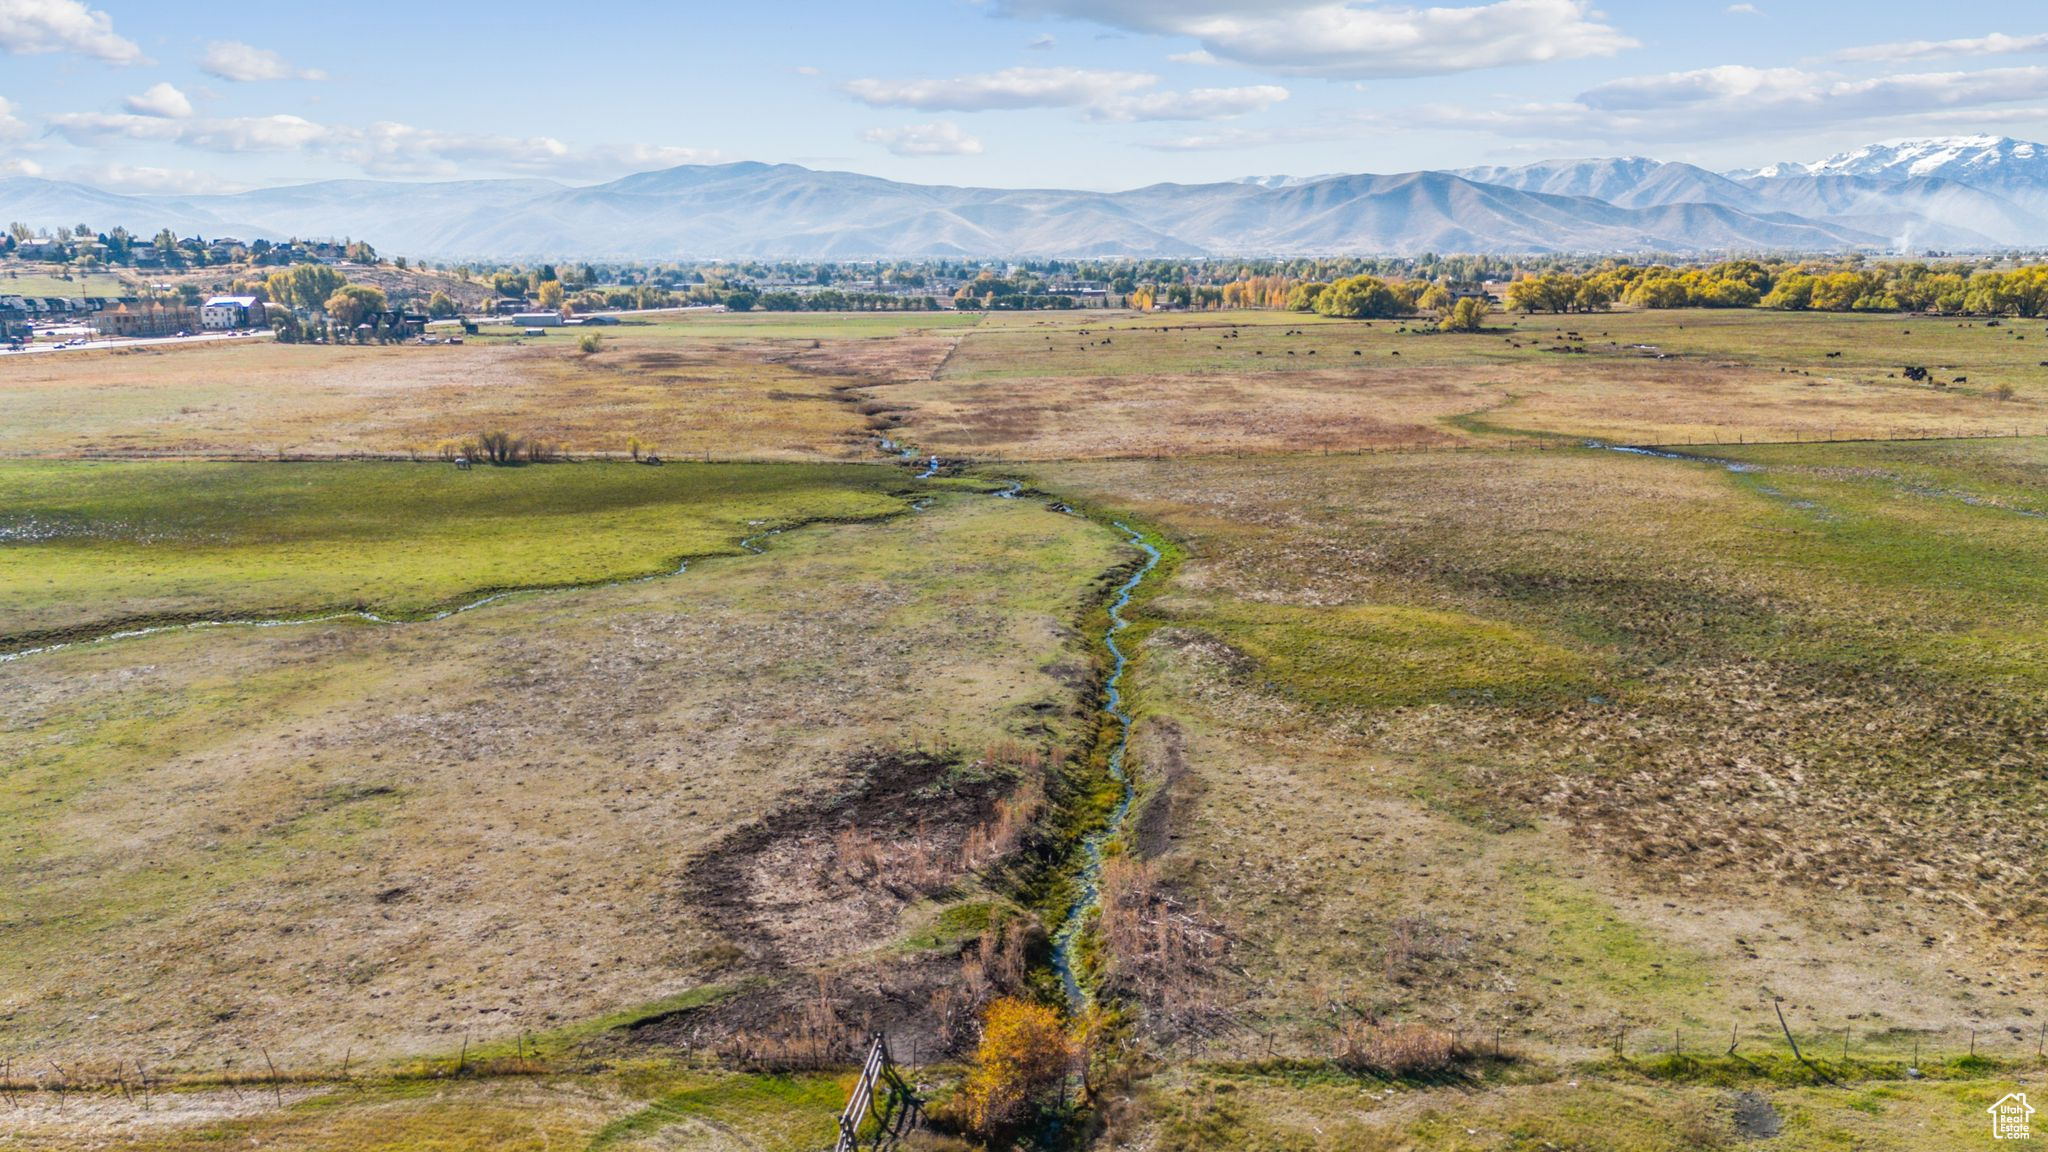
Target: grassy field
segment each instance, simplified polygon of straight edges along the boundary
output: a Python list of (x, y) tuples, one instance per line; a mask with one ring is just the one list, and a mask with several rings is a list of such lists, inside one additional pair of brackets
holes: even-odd
[(37, 638), (89, 635), (118, 623), (197, 618), (283, 617), (358, 607), (397, 617), (424, 615), (497, 590), (591, 583), (673, 571), (686, 558), (738, 553), (740, 540), (771, 526), (807, 521), (871, 518), (905, 510), (902, 473), (882, 466), (561, 464), (459, 471), (445, 464), (38, 463), (0, 463), (0, 647), (19, 647)]
[[(965, 338), (932, 380), (875, 390), (911, 410), (921, 444), (965, 455), (1044, 459), (1244, 452), (1312, 452), (1468, 445), (1506, 438), (1595, 437), (1626, 443), (1728, 442), (2048, 430), (2048, 368), (2039, 363), (2048, 335), (2027, 342), (2011, 328), (1878, 317), (1756, 313), (1640, 312), (1568, 317), (1496, 317), (1485, 334), (1445, 335), (1399, 321), (1360, 322), (1275, 313), (1071, 317), (996, 316)], [(1929, 367), (1947, 387), (1904, 380), (1907, 365)], [(1995, 398), (2000, 383), (2013, 386), (2011, 399)]]
[(135, 290), (133, 284), (119, 276), (102, 273), (58, 273), (34, 268), (26, 272), (11, 267), (0, 279), (0, 295), (53, 296), (71, 298), (89, 296), (116, 296), (131, 293)]
[[(603, 330), (604, 351), (586, 356), (566, 329), (533, 339), (496, 327), (462, 347), (143, 349), (68, 353), (5, 365), (11, 418), (0, 432), (0, 453), (33, 456), (407, 453), (492, 427), (549, 439), (577, 453), (621, 453), (635, 436), (672, 456), (761, 459), (860, 459), (880, 436), (914, 427), (920, 445), (949, 455), (1026, 459), (1450, 447), (1539, 438), (1595, 437), (1628, 443), (1748, 442), (2048, 431), (2048, 371), (2038, 359), (2048, 334), (1953, 321), (1737, 312), (1498, 318), (1487, 334), (1450, 336), (1403, 324), (1262, 313), (1185, 316), (889, 314), (677, 314)], [(1928, 367), (1933, 381), (1907, 381), (1906, 366)]]
[(0, 454), (18, 456), (333, 456), (360, 453), (433, 455), (437, 443), (495, 429), (549, 441), (572, 453), (622, 455), (635, 437), (668, 457), (728, 459), (846, 459), (871, 454), (873, 442), (863, 415), (834, 390), (872, 348), (913, 363), (937, 363), (951, 343), (906, 321), (824, 324), (821, 337), (795, 338), (789, 321), (758, 324), (693, 317), (602, 329), (603, 351), (586, 355), (569, 329), (545, 337), (479, 336), (464, 345), (335, 347), (248, 342), (229, 347), (164, 347), (75, 351), (6, 361), (0, 368), (11, 417), (0, 431)]
[(1768, 988), (1798, 1023), (1900, 1038), (2019, 1030), (2030, 1053), (2048, 952), (2033, 882), (2045, 786), (2038, 773), (2041, 571), (2048, 525), (2020, 512), (2048, 496), (2038, 441), (1759, 449), (1744, 469), (1591, 450), (1308, 460), (1065, 465), (1032, 473), (1040, 483), (1131, 509), (1182, 540), (1190, 559), (1155, 614), (1140, 673), (1147, 761), (1176, 763), (1171, 845), (1161, 858), (1234, 929), (1251, 985), (1214, 989), (1220, 1008), (1264, 1023), (1218, 1042), (1225, 1052), (1328, 1027), (1331, 1002), (1593, 1050), (1616, 1029), (1772, 1036)]
[[(1124, 633), (1140, 801), (1114, 860), (1095, 962), (1140, 1055), (1091, 1117), (1097, 1147), (1127, 1149), (1909, 1149), (1972, 1146), (1997, 1095), (2040, 1084), (2048, 947), (2039, 847), (2048, 837), (2048, 374), (2039, 330), (1969, 321), (1721, 312), (1500, 318), (1480, 337), (1290, 315), (686, 316), (610, 330), (587, 357), (565, 336), (488, 335), (460, 349), (251, 347), (7, 366), (5, 452), (394, 451), (491, 422), (602, 452), (642, 433), (664, 451), (779, 463), (578, 463), (458, 472), (442, 464), (23, 460), (0, 466), (0, 635), (86, 633), (126, 619), (309, 613), (355, 603), (414, 619), (490, 588), (618, 581), (698, 556), (682, 576), (515, 596), (447, 619), (167, 632), (0, 662), (0, 994), (0, 1081), (31, 1052), (83, 1079), (135, 1060), (198, 1078), (147, 1114), (117, 1090), (13, 1096), (30, 1146), (809, 1148), (828, 1140), (844, 1077), (749, 1072), (789, 1038), (886, 1028), (943, 1082), (971, 1029), (960, 1009), (1043, 942), (1011, 919), (1045, 884), (1023, 862), (1058, 858), (1072, 765), (1098, 761), (1101, 598), (1135, 556), (1107, 521), (1143, 528), (1172, 555)], [(1366, 1020), (1440, 1029), (1470, 1058), (1437, 1079), (1354, 1075), (1329, 1057)], [(957, 479), (876, 463), (881, 437), (946, 456)], [(203, 1080), (272, 1059), (295, 1073), (279, 1091)], [(994, 865), (973, 854), (1022, 811), (1033, 823)], [(1030, 485), (1021, 500), (982, 491), (1002, 477)], [(785, 524), (757, 556), (737, 541)]]
[[(886, 523), (818, 526), (775, 536), (766, 554), (703, 561), (678, 578), (518, 599), (441, 621), (381, 627), (350, 622), (170, 634), (55, 652), (0, 666), (0, 846), (11, 880), (0, 900), (0, 1048), (64, 1061), (138, 1058), (191, 1071), (270, 1056), (303, 1068), (451, 1050), (466, 1037), (502, 1042), (697, 987), (817, 990), (817, 979), (841, 980), (853, 1012), (866, 969), (832, 977), (839, 966), (919, 932), (951, 902), (987, 899), (947, 853), (979, 816), (941, 803), (953, 788), (1007, 788), (982, 751), (1010, 740), (1055, 749), (1077, 731), (1074, 678), (1087, 657), (1069, 626), (1120, 549), (1092, 524), (1023, 503), (963, 494)], [(786, 851), (808, 838), (829, 853), (847, 794), (886, 772), (876, 756), (917, 748), (931, 759), (922, 811), (873, 822), (890, 873), (840, 881), (829, 857), (791, 873)], [(928, 846), (928, 877), (894, 874), (898, 850)], [(771, 816), (788, 840), (754, 834)]]

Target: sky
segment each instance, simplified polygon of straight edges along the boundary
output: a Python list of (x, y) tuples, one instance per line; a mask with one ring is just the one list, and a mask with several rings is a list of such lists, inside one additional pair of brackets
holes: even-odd
[(80, 181), (118, 192), (203, 193), (338, 178), (441, 180), (531, 176), (583, 185), (683, 163), (784, 162), (924, 183), (1110, 189), (1266, 175), (1404, 171), (1587, 156), (1646, 155), (1725, 169), (1820, 157), (1898, 137), (1989, 134), (2048, 140), (2048, 6), (2037, 0), (1985, 0), (1957, 7), (1917, 0), (1444, 0), (1435, 6), (1356, 0), (796, 0), (546, 3), (177, 4), (78, 0), (0, 0), (0, 174)]

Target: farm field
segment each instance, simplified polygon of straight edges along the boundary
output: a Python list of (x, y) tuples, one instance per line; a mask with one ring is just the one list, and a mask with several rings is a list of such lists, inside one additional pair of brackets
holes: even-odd
[[(153, 622), (375, 613), (272, 627), (182, 629), (41, 651), (0, 663), (0, 1078), (28, 1147), (819, 1148), (829, 1141), (860, 1038), (879, 1026), (941, 1099), (957, 1085), (977, 1006), (998, 992), (1061, 1001), (1048, 961), (1086, 833), (1110, 817), (1107, 604), (1138, 570), (1132, 531), (1163, 556), (1119, 613), (1136, 805), (1117, 827), (1078, 964), (1113, 1014), (1090, 1024), (1124, 1059), (1071, 1131), (1097, 1149), (1912, 1149), (1974, 1146), (1989, 1101), (2042, 1082), (2048, 943), (2039, 847), (2048, 837), (2048, 331), (1917, 317), (1625, 311), (1565, 317), (1499, 316), (1478, 336), (1284, 314), (686, 315), (604, 330), (602, 351), (490, 332), (459, 348), (229, 348), (0, 363), (0, 546), (0, 650), (12, 652)], [(577, 461), (455, 471), (432, 445), (492, 428), (557, 439)], [(1391, 1034), (1438, 1037), (1460, 1057), (1432, 1074), (1366, 1072), (1333, 1057)], [(147, 1065), (175, 1084), (144, 1109), (124, 1087)], [(631, 436), (659, 445), (665, 467), (616, 461)], [(435, 613), (506, 588), (526, 591), (441, 619)]]

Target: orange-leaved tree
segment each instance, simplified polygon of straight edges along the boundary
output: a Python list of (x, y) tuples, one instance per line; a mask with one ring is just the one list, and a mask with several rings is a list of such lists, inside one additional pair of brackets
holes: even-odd
[(1044, 1006), (1013, 998), (1000, 998), (986, 1008), (980, 1042), (963, 1090), (971, 1128), (990, 1136), (1012, 1131), (1030, 1119), (1062, 1084), (1075, 1058), (1075, 1049), (1056, 1012)]

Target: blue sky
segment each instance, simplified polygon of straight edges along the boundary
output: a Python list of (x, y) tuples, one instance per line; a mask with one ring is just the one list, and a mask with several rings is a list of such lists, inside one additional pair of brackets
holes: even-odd
[(2048, 7), (2035, 0), (1994, 0), (1955, 6), (1896, 0), (1757, 0), (1752, 4), (1679, 0), (1443, 0), (1433, 5), (1349, 0), (938, 0), (433, 4), (411, 3), (197, 5), (79, 0), (0, 0), (0, 173), (75, 179), (122, 191), (209, 191), (328, 178), (450, 179), (532, 175), (581, 184), (680, 163), (758, 160), (851, 170), (919, 182), (1107, 189), (1275, 173), (1386, 172), (1575, 156), (1645, 154), (1721, 168), (1807, 160), (1888, 137), (1985, 133), (2048, 138)]

